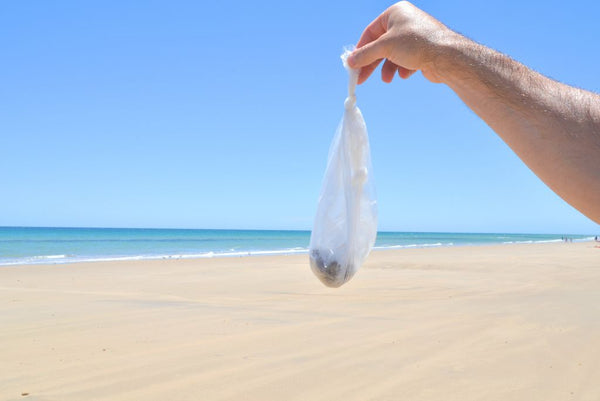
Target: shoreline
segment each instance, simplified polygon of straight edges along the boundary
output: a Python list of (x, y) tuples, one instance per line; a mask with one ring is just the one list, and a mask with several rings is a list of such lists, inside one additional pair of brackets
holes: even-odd
[[(210, 252), (195, 254), (157, 255), (141, 255), (88, 258), (83, 257), (80, 259), (68, 259), (69, 255), (48, 255), (35, 257), (36, 260), (21, 262), (0, 263), (0, 268), (42, 265), (67, 265), (85, 263), (126, 262), (144, 261), (165, 260), (190, 260), (242, 258), (250, 258), (268, 256), (282, 256), (305, 255), (309, 254), (307, 248), (295, 249), (228, 252), (220, 253)], [(374, 247), (371, 253), (375, 252), (398, 251), (414, 249), (461, 248), (495, 246), (551, 244), (600, 243), (595, 241), (593, 237), (582, 239), (576, 239), (571, 242), (560, 240), (518, 241), (511, 241), (500, 243), (462, 244), (455, 244), (451, 243), (445, 244), (421, 244), (399, 245), (384, 246)]]

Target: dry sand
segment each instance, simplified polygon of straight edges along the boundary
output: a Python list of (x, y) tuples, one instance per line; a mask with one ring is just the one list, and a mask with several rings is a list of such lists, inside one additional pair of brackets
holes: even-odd
[(94, 263), (0, 268), (0, 400), (268, 400), (600, 400), (600, 251), (593, 243), (559, 244), (423, 249), (375, 252), (351, 282), (338, 289), (325, 288), (310, 271), (307, 255), (211, 259)]

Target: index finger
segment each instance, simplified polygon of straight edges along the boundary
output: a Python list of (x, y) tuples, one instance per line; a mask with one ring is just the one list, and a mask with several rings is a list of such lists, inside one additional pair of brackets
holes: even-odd
[(363, 32), (355, 48), (359, 48), (373, 41), (374, 41), (387, 32), (387, 9), (385, 12), (379, 15), (376, 19), (371, 22)]

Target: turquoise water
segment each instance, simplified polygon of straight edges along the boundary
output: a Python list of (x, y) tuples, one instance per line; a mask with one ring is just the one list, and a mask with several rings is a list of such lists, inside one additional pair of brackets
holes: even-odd
[[(306, 253), (310, 237), (310, 231), (174, 229), (81, 228), (80, 228), (0, 227), (0, 265), (13, 265), (41, 263), (64, 263), (84, 261), (150, 259), (171, 258), (193, 258), (246, 256), (270, 254), (283, 254)], [(502, 234), (379, 232), (375, 249), (399, 249), (403, 248), (523, 243), (560, 242), (562, 234)], [(575, 241), (591, 240), (593, 237), (582, 235), (568, 235)]]

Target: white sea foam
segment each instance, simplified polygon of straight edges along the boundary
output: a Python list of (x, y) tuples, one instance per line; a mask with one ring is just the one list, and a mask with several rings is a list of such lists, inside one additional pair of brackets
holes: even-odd
[(35, 264), (60, 264), (90, 262), (134, 261), (145, 260), (178, 259), (200, 259), (205, 258), (228, 257), (265, 256), (272, 255), (281, 255), (304, 254), (308, 253), (308, 249), (298, 247), (279, 250), (256, 250), (228, 252), (208, 252), (188, 254), (170, 254), (148, 255), (116, 256), (80, 257), (69, 257), (66, 255), (46, 255), (36, 256), (19, 259), (10, 259), (0, 260), (0, 266), (28, 265)]
[(0, 260), (0, 266), (20, 265), (25, 264), (40, 264), (57, 263), (61, 263), (61, 260), (64, 260), (69, 256), (61, 254), (62, 255), (39, 255), (21, 258), (18, 259), (14, 258)]
[(453, 243), (441, 243), (437, 243), (413, 244), (397, 245), (381, 246), (377, 246), (372, 249), (380, 250), (395, 249), (420, 248), (438, 247), (445, 246), (453, 246)]
[[(544, 243), (552, 243), (563, 242), (563, 240), (561, 239), (554, 239), (550, 240), (536, 240), (516, 241), (506, 241), (502, 243), (505, 244), (530, 244), (537, 243), (535, 244)], [(584, 239), (580, 239), (582, 240), (574, 240), (574, 242), (580, 242), (587, 241)]]
[(36, 256), (30, 257), (33, 259), (60, 259), (65, 258), (68, 256), (66, 255), (39, 255), (41, 256)]

